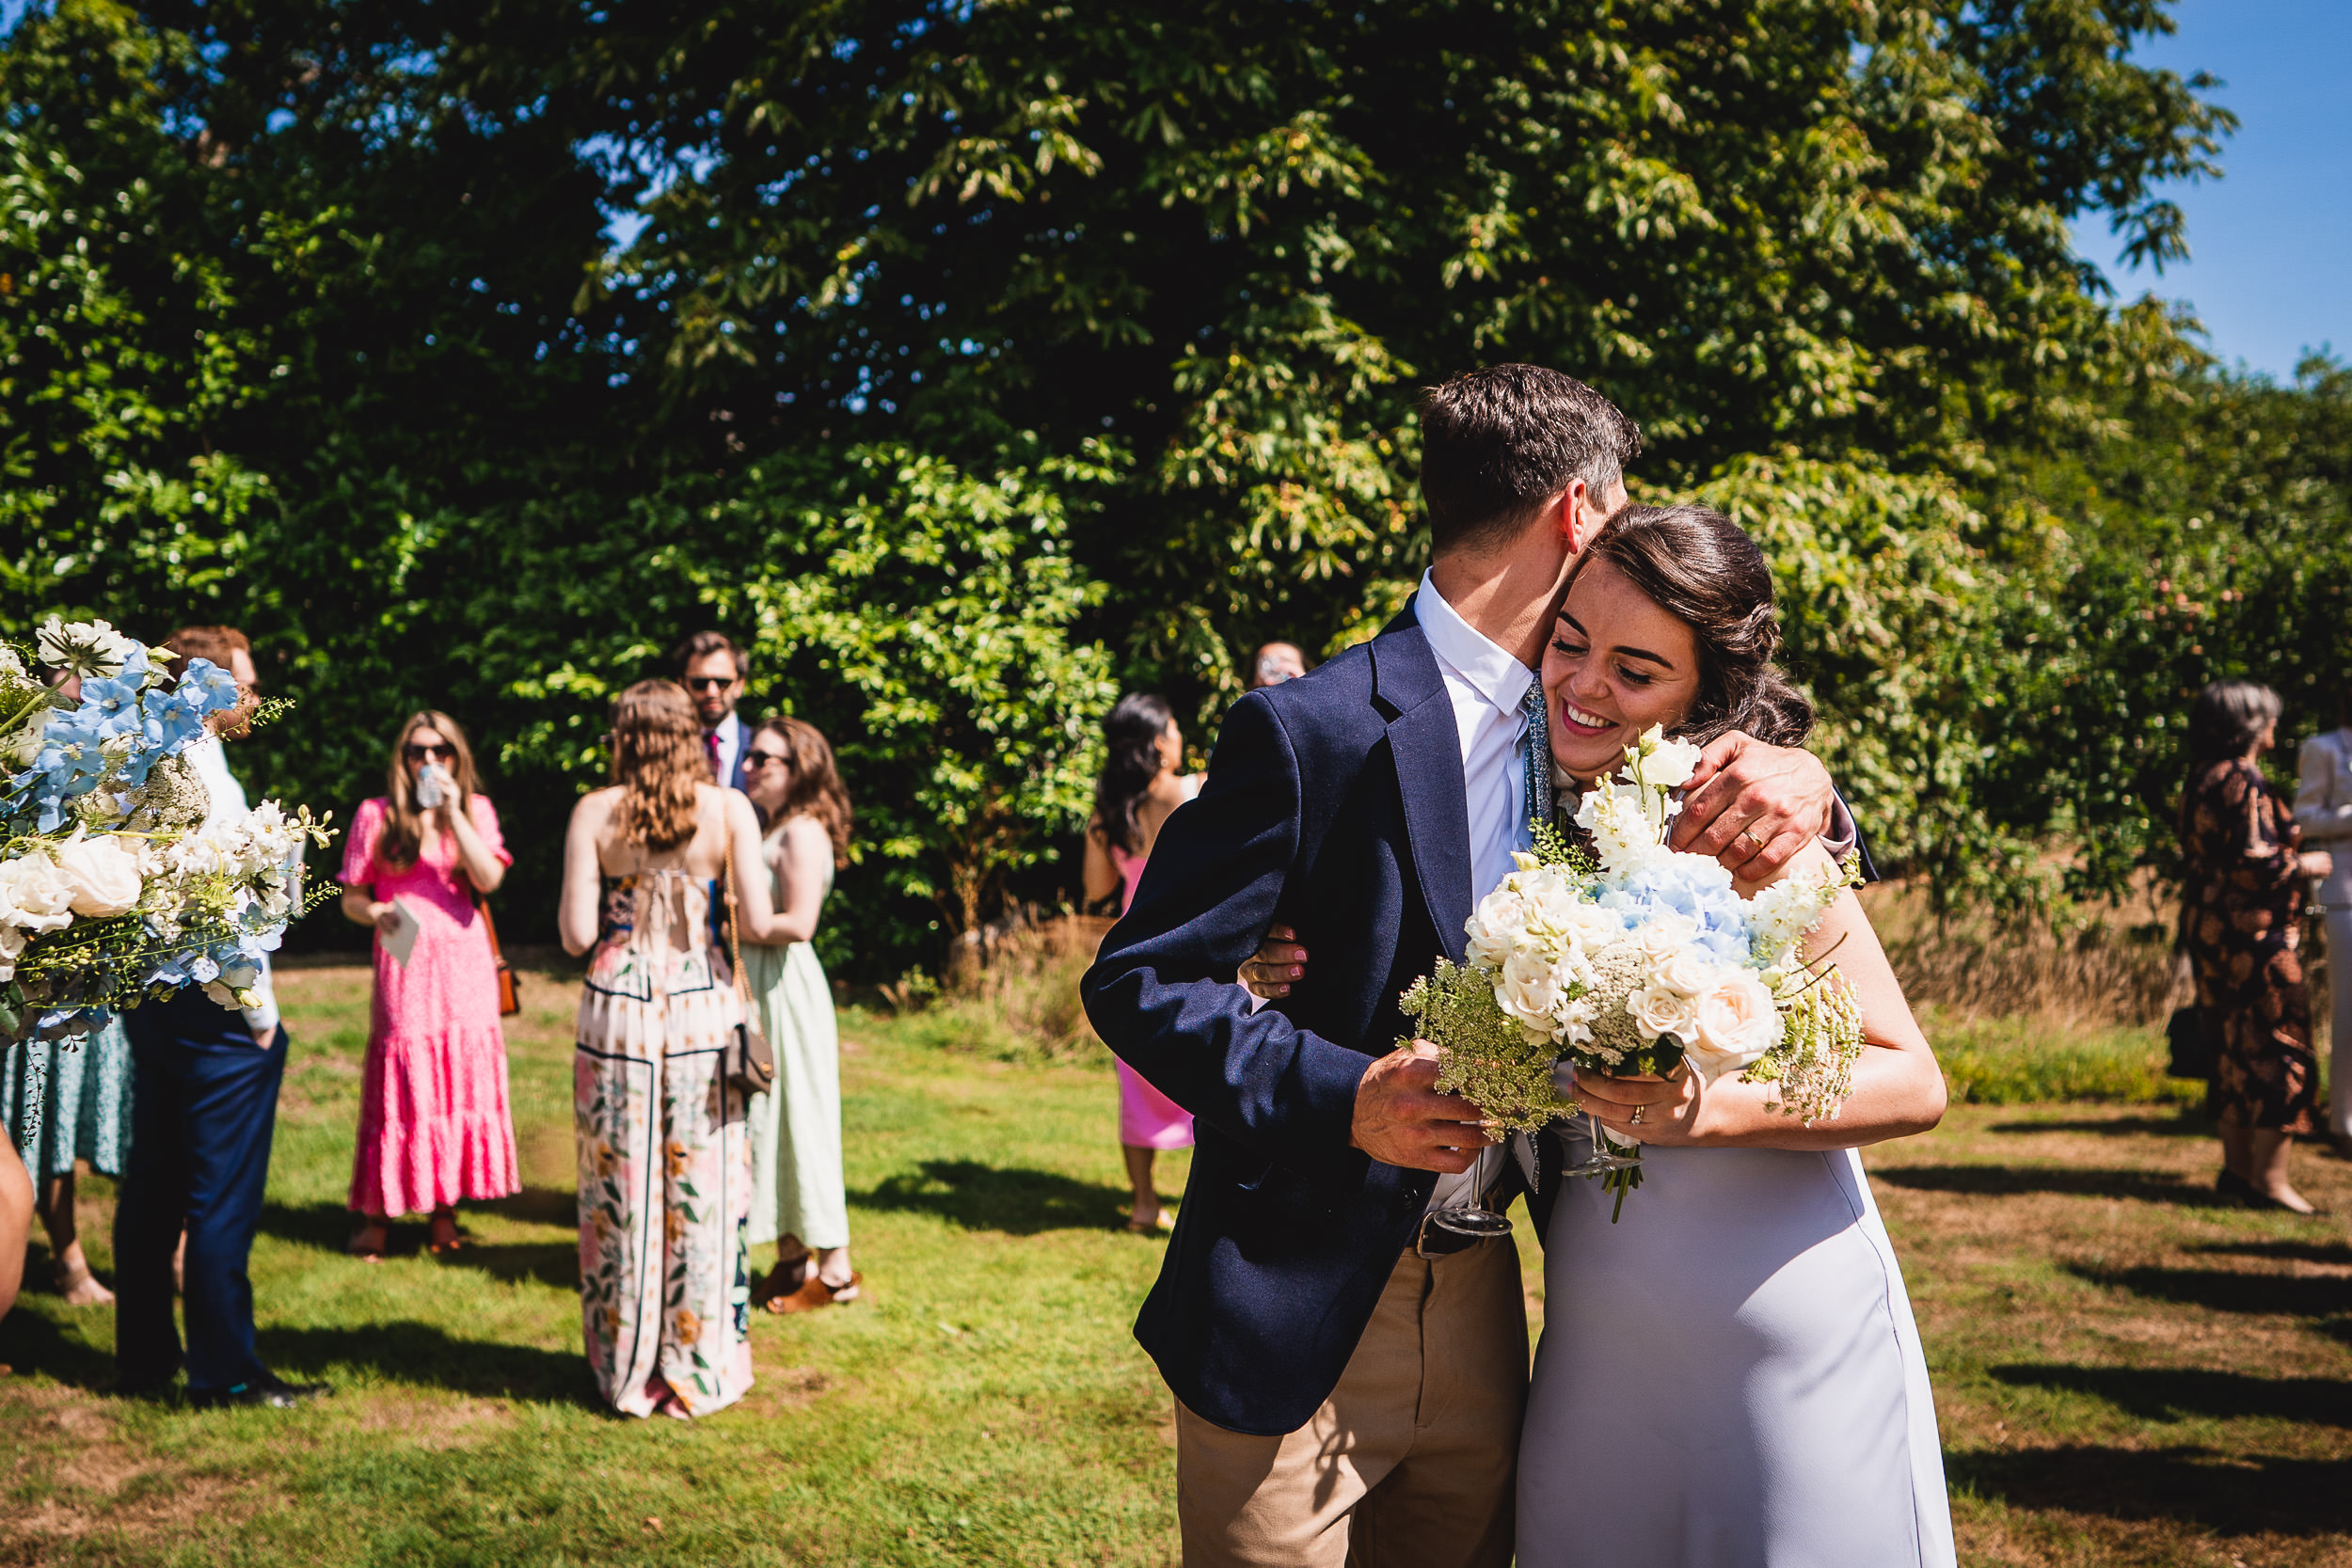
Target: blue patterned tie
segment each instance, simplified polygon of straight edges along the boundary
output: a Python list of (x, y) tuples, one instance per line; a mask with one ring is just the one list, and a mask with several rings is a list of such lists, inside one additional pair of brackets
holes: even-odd
[(1531, 824), (1515, 825), (1515, 839), (1520, 830), (1535, 823), (1548, 827), (1553, 824), (1554, 801), (1546, 698), (1538, 679), (1528, 685), (1520, 705), (1527, 718), (1525, 796)]

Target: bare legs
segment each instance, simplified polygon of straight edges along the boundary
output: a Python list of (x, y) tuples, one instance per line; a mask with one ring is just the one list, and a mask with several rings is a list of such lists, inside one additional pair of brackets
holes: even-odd
[(75, 1212), (76, 1185), (74, 1173), (70, 1172), (50, 1178), (43, 1185), (39, 1210), (50, 1244), (55, 1283), (67, 1303), (73, 1306), (95, 1306), (112, 1303), (115, 1295), (91, 1275), (79, 1239)]
[(1148, 1147), (1122, 1145), (1122, 1153), (1133, 1194), (1128, 1228), (1139, 1231), (1150, 1231), (1163, 1228), (1164, 1212), (1152, 1180), (1156, 1150)]
[(2277, 1129), (2246, 1128), (2223, 1120), (2218, 1129), (2223, 1147), (2225, 1168), (2249, 1184), (2254, 1191), (2298, 1213), (2312, 1213), (2313, 1207), (2291, 1185), (2286, 1172), (2293, 1139), (2290, 1135)]
[(5, 1317), (18, 1295), (34, 1207), (34, 1189), (11, 1139), (0, 1136), (0, 1317)]

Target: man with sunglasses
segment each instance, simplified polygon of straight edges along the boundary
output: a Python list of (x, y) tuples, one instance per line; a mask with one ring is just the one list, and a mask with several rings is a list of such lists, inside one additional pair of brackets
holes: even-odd
[(745, 772), (746, 731), (734, 711), (745, 689), (746, 661), (738, 646), (723, 633), (707, 629), (687, 637), (672, 652), (672, 662), (695, 708), (703, 732), (713, 781), (741, 790), (748, 789)]

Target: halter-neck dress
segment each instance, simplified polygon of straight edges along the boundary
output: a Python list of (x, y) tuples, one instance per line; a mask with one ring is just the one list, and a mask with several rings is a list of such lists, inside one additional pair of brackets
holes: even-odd
[(713, 884), (678, 868), (649, 867), (605, 879), (602, 918), (578, 1014), (575, 1081), (583, 1329), (588, 1355), (602, 1397), (624, 1415), (707, 1416), (739, 1400), (752, 1386), (746, 1229), (751, 1208), (751, 1140), (742, 1095), (725, 1085), (722, 1051), (743, 1014), (721, 932), (712, 922)]

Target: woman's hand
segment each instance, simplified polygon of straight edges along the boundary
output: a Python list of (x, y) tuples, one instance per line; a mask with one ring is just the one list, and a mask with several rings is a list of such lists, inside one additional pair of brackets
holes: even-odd
[(1555, 1085), (1563, 1095), (1573, 1100), (1621, 1142), (1639, 1142), (1661, 1146), (1686, 1145), (1704, 1140), (1700, 1121), (1706, 1096), (1705, 1086), (1686, 1063), (1663, 1078), (1648, 1075), (1616, 1077), (1579, 1071), (1564, 1063), (1555, 1070)]
[(2329, 851), (2305, 851), (2298, 856), (2298, 869), (2303, 876), (2314, 878), (2326, 878), (2333, 873), (2333, 858)]
[(1289, 994), (1291, 983), (1303, 978), (1307, 951), (1296, 943), (1295, 930), (1287, 925), (1270, 926), (1266, 937), (1254, 956), (1241, 965), (1237, 974), (1241, 983), (1255, 995), (1270, 1000)]

